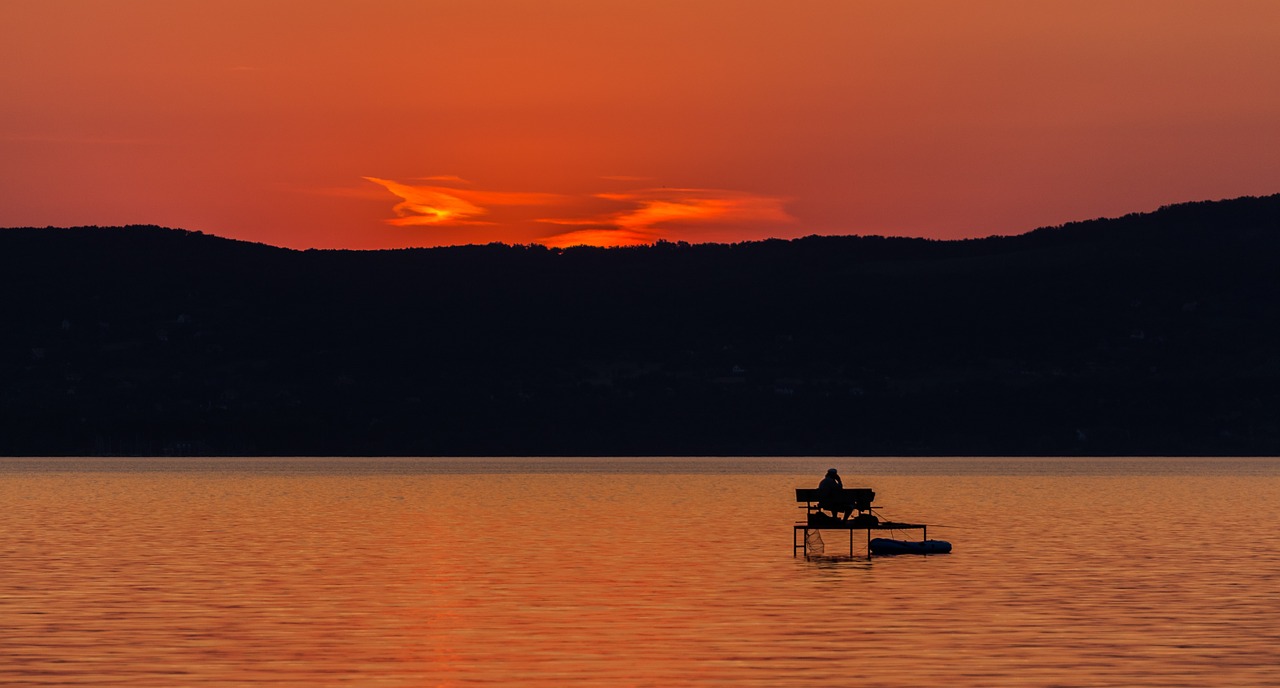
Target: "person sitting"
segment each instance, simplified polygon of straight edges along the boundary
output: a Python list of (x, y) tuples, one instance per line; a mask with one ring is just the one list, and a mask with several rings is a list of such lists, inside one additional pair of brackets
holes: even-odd
[(838, 518), (842, 521), (846, 521), (854, 509), (853, 505), (846, 500), (843, 493), (842, 482), (836, 468), (830, 468), (818, 487), (819, 509), (831, 511), (833, 518)]

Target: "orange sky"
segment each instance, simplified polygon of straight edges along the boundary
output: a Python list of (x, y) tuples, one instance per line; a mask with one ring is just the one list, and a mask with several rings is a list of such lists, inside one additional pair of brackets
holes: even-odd
[(1037, 226), (1154, 208), (1170, 202), (1280, 193), (1280, 2), (1269, 0), (754, 1), (750, 0), (413, 0), (354, 2), (343, 0), (2, 0), (0, 9), (0, 226), (150, 223), (285, 246), (370, 248), (472, 243), (623, 244), (656, 240), (731, 241), (813, 234), (886, 234), (948, 238), (1022, 232)]

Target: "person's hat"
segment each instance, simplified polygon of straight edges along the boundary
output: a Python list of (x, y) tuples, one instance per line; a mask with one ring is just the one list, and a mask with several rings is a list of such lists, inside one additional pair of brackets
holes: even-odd
[(835, 468), (830, 468), (827, 470), (827, 474), (834, 474), (838, 473), (837, 469)]

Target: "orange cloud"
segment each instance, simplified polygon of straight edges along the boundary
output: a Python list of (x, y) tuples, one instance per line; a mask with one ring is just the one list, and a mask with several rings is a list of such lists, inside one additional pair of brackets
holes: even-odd
[(709, 189), (654, 189), (638, 192), (611, 194), (598, 194), (599, 198), (634, 203), (639, 207), (614, 215), (614, 222), (621, 227), (649, 227), (657, 224), (680, 221), (786, 222), (794, 219), (784, 211), (782, 199), (754, 195), (743, 192)]
[(369, 181), (380, 185), (403, 200), (392, 208), (397, 217), (385, 222), (397, 226), (474, 224), (469, 218), (484, 214), (486, 210), (460, 197), (455, 190), (444, 187), (425, 187), (411, 186), (388, 180), (372, 177), (363, 177)]
[[(489, 206), (533, 206), (546, 205), (562, 202), (562, 197), (554, 194), (527, 192), (505, 192), (462, 189), (440, 186), (415, 186), (378, 178), (365, 176), (366, 180), (382, 186), (403, 200), (392, 208), (397, 217), (386, 220), (389, 225), (404, 226), (440, 225), (444, 226), (461, 225), (491, 224), (474, 218), (486, 214)], [(460, 178), (452, 177), (426, 178), (462, 182)]]
[(790, 222), (795, 220), (784, 209), (784, 199), (728, 190), (663, 188), (619, 193), (595, 194), (597, 198), (629, 204), (631, 208), (589, 218), (565, 218), (543, 219), (539, 221), (562, 225), (586, 225), (592, 228), (541, 238), (538, 242), (550, 246), (561, 246), (585, 244), (600, 246), (622, 246), (652, 243), (662, 236), (658, 226), (689, 223), (759, 223)]
[[(492, 191), (461, 186), (470, 182), (455, 176), (418, 177), (409, 184), (375, 177), (363, 177), (401, 199), (393, 208), (395, 216), (384, 221), (398, 227), (451, 227), (475, 225), (503, 226), (510, 232), (524, 232), (527, 239), (551, 247), (590, 245), (603, 247), (644, 245), (675, 236), (697, 240), (764, 225), (794, 222), (794, 218), (785, 211), (783, 198), (723, 189), (691, 188), (649, 188), (620, 192), (567, 195), (533, 192)], [(562, 232), (538, 238), (537, 225), (564, 225)], [(530, 209), (535, 207), (541, 208), (542, 217)]]

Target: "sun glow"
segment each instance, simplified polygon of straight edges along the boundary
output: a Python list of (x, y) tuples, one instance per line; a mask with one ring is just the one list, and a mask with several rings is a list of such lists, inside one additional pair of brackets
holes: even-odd
[(608, 248), (649, 245), (654, 243), (660, 238), (651, 233), (622, 229), (586, 229), (568, 232), (539, 239), (536, 243), (553, 248), (566, 248), (576, 246), (591, 246)]

